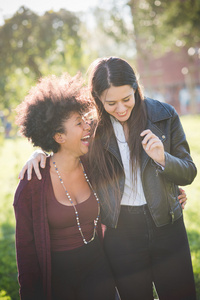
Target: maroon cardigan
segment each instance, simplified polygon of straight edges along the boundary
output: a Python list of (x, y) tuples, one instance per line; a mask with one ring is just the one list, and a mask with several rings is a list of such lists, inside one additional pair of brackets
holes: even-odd
[[(16, 221), (16, 248), (17, 254), (18, 276), (20, 287), (20, 296), (22, 300), (51, 300), (51, 259), (50, 238), (45, 196), (51, 183), (49, 171), (50, 171), (50, 158), (48, 156), (45, 169), (40, 169), (42, 177), (39, 181), (34, 173), (31, 181), (28, 181), (25, 173), (24, 180), (20, 181), (15, 194), (14, 202), (14, 206)], [(102, 242), (102, 230), (100, 220), (98, 223), (97, 232), (99, 238)], [(81, 159), (87, 174), (87, 165), (86, 160), (83, 156)]]
[(47, 158), (47, 163), (45, 169), (41, 169), (42, 180), (38, 180), (34, 173), (32, 180), (28, 181), (25, 176), (24, 180), (20, 181), (15, 194), (14, 202), (14, 206), (16, 221), (16, 248), (17, 254), (18, 276), (20, 287), (20, 296), (22, 300), (45, 300), (51, 300), (51, 262), (50, 239), (45, 198), (50, 181), (50, 176), (47, 176), (49, 172), (50, 166), (49, 162), (51, 158)]

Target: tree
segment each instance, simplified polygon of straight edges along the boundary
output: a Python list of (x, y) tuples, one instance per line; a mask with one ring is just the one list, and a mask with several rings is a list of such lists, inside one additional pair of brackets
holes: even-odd
[[(0, 88), (0, 102), (5, 107), (10, 107), (12, 103), (18, 103), (19, 101), (16, 96), (20, 96), (20, 84), (27, 83), (26, 88), (32, 82), (42, 76), (56, 71), (60, 68), (71, 73), (77, 71), (81, 58), (81, 39), (79, 35), (80, 19), (73, 13), (62, 9), (58, 12), (50, 11), (46, 12), (43, 16), (39, 16), (26, 7), (21, 7), (12, 18), (5, 20), (5, 24), (0, 27), (0, 53), (1, 57), (0, 66), (1, 71)], [(13, 86), (17, 88), (17, 91)], [(14, 82), (16, 79), (17, 83)]]
[(111, 36), (118, 42), (125, 42), (127, 38), (133, 40), (140, 55), (151, 52), (159, 54), (171, 49), (175, 50), (178, 47), (186, 46), (187, 48), (194, 47), (200, 43), (200, 28), (199, 24), (200, 16), (200, 0), (118, 0), (102, 1), (104, 3), (100, 6), (104, 8), (104, 14), (99, 14), (100, 23), (105, 32), (110, 36)]
[[(128, 60), (134, 60), (136, 52), (135, 49), (135, 44), (133, 26), (132, 19), (129, 8), (124, 0), (111, 1), (104, 1), (102, 0), (100, 5), (93, 10), (94, 25), (92, 34), (91, 39), (93, 42), (93, 46), (98, 54), (98, 56), (120, 56)], [(123, 5), (121, 2), (123, 1)]]
[(130, 0), (126, 3), (130, 7), (133, 20), (137, 46), (140, 52), (145, 53), (150, 51), (154, 53), (158, 53), (184, 46), (189, 47), (198, 45), (200, 42), (200, 28), (199, 24), (200, 16), (200, 0), (144, 0), (140, 1), (134, 0)]

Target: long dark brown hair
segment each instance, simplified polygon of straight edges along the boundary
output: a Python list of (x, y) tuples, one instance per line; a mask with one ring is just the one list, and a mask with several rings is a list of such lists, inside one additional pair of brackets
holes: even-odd
[(110, 116), (105, 110), (100, 98), (103, 92), (112, 86), (118, 86), (129, 85), (135, 90), (135, 105), (127, 122), (129, 134), (128, 140), (128, 144), (130, 151), (130, 156), (132, 164), (133, 177), (137, 179), (137, 170), (140, 165), (141, 145), (141, 140), (140, 133), (145, 129), (147, 118), (143, 94), (135, 72), (131, 66), (124, 60), (116, 57), (115, 57), (111, 57), (105, 58), (98, 59), (93, 63), (89, 69), (89, 86), (93, 97), (97, 105), (100, 116), (100, 121), (96, 131), (96, 135), (89, 153), (89, 157), (91, 177), (94, 181), (93, 184), (96, 188), (102, 190), (108, 197), (108, 185), (109, 185), (116, 189), (117, 185), (116, 195), (121, 198), (118, 184), (121, 170), (115, 162), (115, 158), (107, 151), (111, 136), (113, 135), (113, 128), (111, 123)]

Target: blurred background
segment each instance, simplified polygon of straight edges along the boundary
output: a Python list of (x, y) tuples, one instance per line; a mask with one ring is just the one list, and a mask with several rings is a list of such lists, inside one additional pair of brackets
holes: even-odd
[[(145, 95), (172, 104), (179, 114), (191, 149), (192, 156), (198, 168), (200, 164), (200, 147), (199, 143), (200, 119), (200, 0), (83, 0), (58, 0), (54, 1), (22, 0), (7, 0), (0, 4), (0, 163), (1, 167), (0, 182), (0, 299), (9, 300), (19, 299), (18, 289), (14, 239), (15, 227), (12, 204), (14, 194), (18, 181), (18, 174), (21, 168), (33, 150), (32, 146), (24, 139), (18, 135), (18, 129), (15, 123), (15, 108), (24, 99), (30, 88), (42, 76), (53, 74), (59, 75), (63, 72), (67, 72), (71, 75), (75, 75), (80, 70), (87, 82), (87, 70), (92, 61), (99, 57), (106, 56), (118, 56), (124, 58), (137, 70), (139, 79), (143, 86)], [(198, 296), (200, 300), (200, 178), (199, 173), (192, 185), (185, 188), (188, 198), (188, 202), (184, 213), (191, 250)]]

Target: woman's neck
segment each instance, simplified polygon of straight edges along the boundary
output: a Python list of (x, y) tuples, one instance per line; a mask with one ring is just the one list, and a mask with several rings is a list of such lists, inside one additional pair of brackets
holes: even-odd
[(57, 152), (52, 155), (52, 161), (56, 162), (56, 164), (61, 172), (69, 173), (75, 170), (79, 167), (80, 167), (80, 157), (70, 156), (63, 152)]

